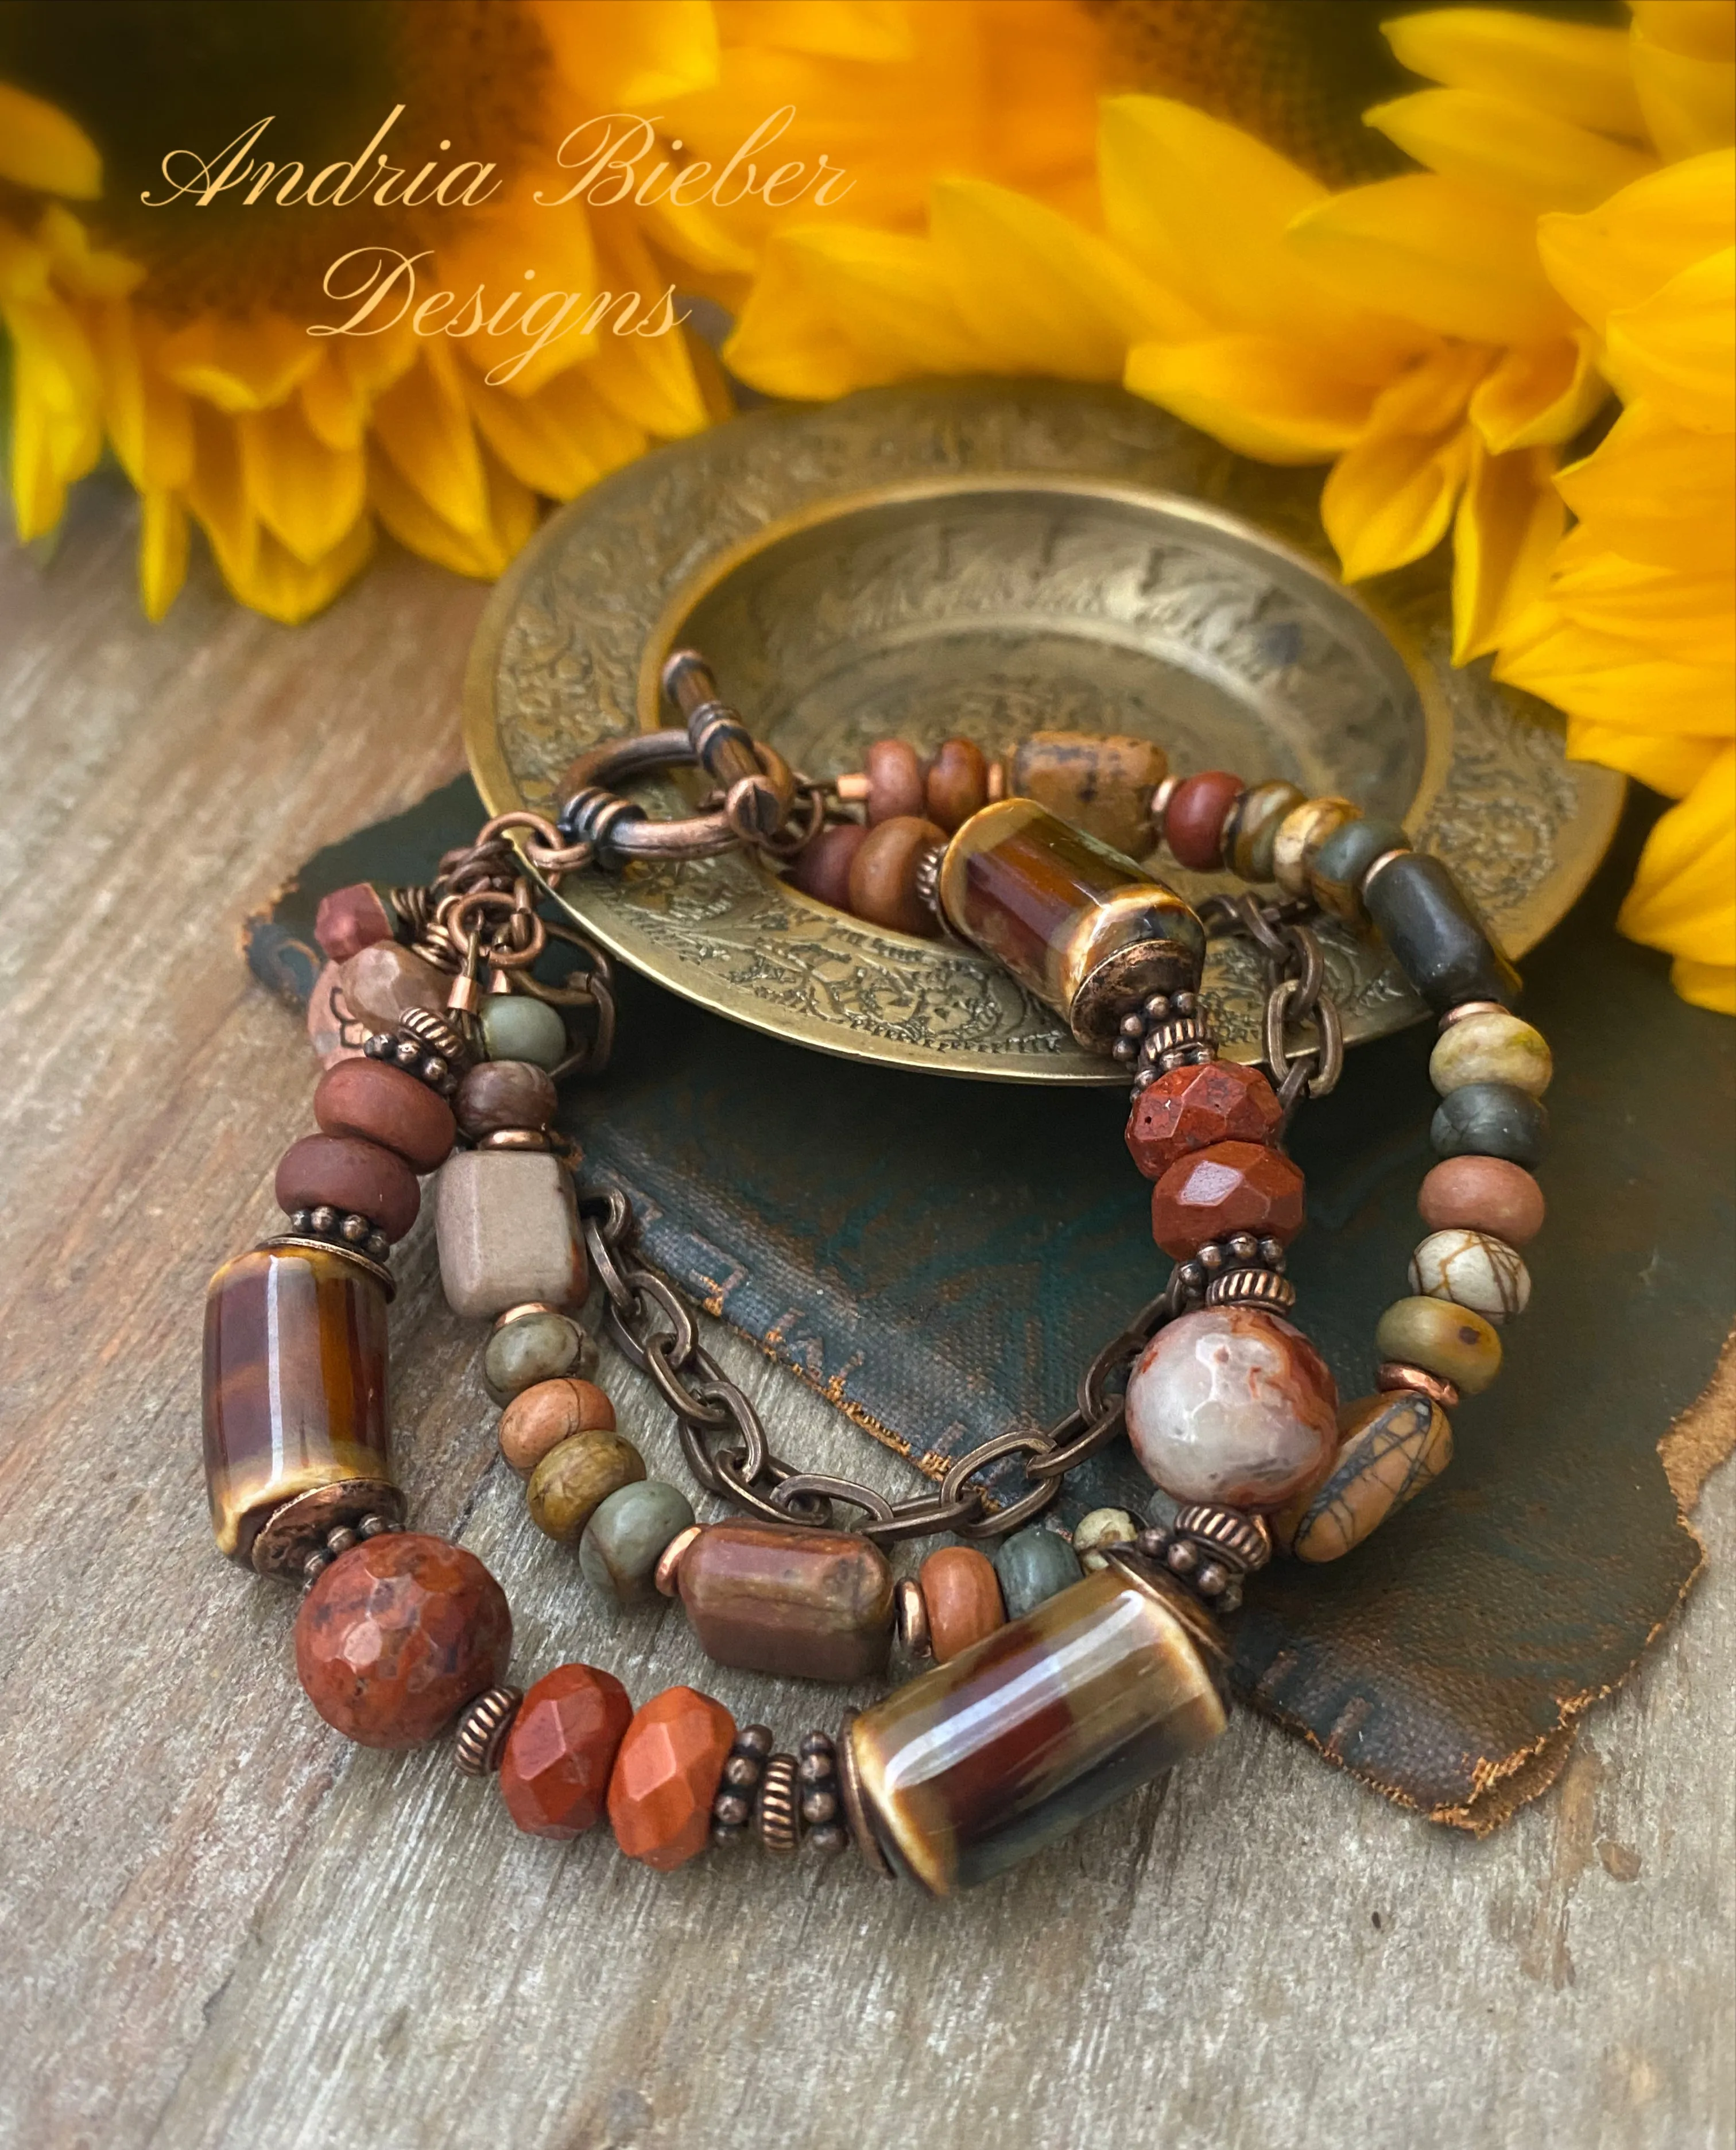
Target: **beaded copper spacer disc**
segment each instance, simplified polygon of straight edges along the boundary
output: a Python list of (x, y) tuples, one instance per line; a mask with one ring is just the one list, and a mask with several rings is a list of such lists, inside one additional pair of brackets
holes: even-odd
[(1256, 1266), (1229, 1269), (1214, 1277), (1206, 1289), (1205, 1303), (1208, 1307), (1231, 1305), (1249, 1305), (1286, 1311), (1294, 1305), (1297, 1294), (1290, 1279), (1274, 1270)]
[(755, 1825), (761, 1845), (766, 1852), (779, 1856), (790, 1856), (798, 1850), (800, 1836), (795, 1757), (787, 1754), (773, 1754), (766, 1763), (759, 1789), (755, 1810)]
[(490, 1688), (470, 1703), (459, 1721), (452, 1759), (459, 1773), (467, 1776), (482, 1776), (498, 1769), (507, 1739), (522, 1700), (522, 1692), (509, 1686)]
[(1178, 1509), (1172, 1527), (1173, 1537), (1186, 1538), (1209, 1550), (1222, 1562), (1244, 1574), (1264, 1567), (1272, 1556), (1269, 1529), (1262, 1517), (1208, 1503), (1191, 1503)]

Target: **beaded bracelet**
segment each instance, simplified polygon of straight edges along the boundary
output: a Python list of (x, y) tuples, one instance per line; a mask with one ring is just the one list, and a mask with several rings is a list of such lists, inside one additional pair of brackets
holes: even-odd
[[(819, 786), (794, 775), (722, 704), (700, 659), (683, 652), (665, 674), (687, 728), (591, 755), (569, 772), (561, 817), (497, 816), (422, 890), (343, 889), (321, 904), (315, 932), (327, 959), (309, 1015), (326, 1067), (314, 1096), (319, 1133), (291, 1145), (275, 1177), (289, 1229), (218, 1270), (206, 1302), (204, 1405), (206, 1476), (219, 1547), (237, 1561), (308, 1584), (295, 1628), (298, 1676), (320, 1716), (360, 1744), (399, 1748), (455, 1728), (458, 1769), (493, 1774), (520, 1829), (564, 1840), (608, 1819), (622, 1851), (661, 1870), (751, 1835), (773, 1855), (844, 1849), (942, 1894), (998, 1873), (1216, 1738), (1227, 1721), (1220, 1614), (1277, 1547), (1313, 1562), (1344, 1554), (1446, 1466), (1451, 1409), (1499, 1370), (1499, 1325), (1529, 1296), (1521, 1248), (1538, 1229), (1547, 1046), (1508, 1011), (1519, 984), (1442, 864), (1346, 802), (1214, 771), (1177, 780), (1147, 743), (1039, 734), (997, 775), (969, 742), (949, 741), (925, 765), (902, 742), (876, 742), (865, 774)], [(936, 1494), (896, 1503), (858, 1482), (803, 1472), (771, 1454), (754, 1407), (704, 1350), (682, 1297), (633, 1258), (633, 1214), (619, 1194), (574, 1194), (575, 1155), (554, 1128), (558, 1075), (601, 1069), (613, 1028), (607, 959), (537, 908), (561, 876), (645, 855), (704, 855), (746, 843), (809, 881), (931, 922), (999, 960), (1087, 1044), (1131, 1069), (1130, 1153), (1152, 1186), (1153, 1237), (1175, 1264), (1166, 1287), (1093, 1361), (1057, 1426), (993, 1436), (952, 1465)], [(705, 1652), (722, 1665), (842, 1682), (885, 1673), (893, 1651), (936, 1662), (870, 1709), (775, 1752), (771, 1733), (684, 1686), (633, 1706), (607, 1671), (572, 1663), (508, 1688), (512, 1620), (499, 1584), (467, 1550), (403, 1528), (386, 1405), (388, 1252), (419, 1214), (418, 1176), (433, 1173), (442, 1284), (455, 1312), (492, 1321), (482, 1369), (533, 1521), (576, 1551), (586, 1582), (623, 1606), (679, 1597)], [(1342, 1047), (1308, 915), (1316, 908), (1384, 941), (1441, 1022), (1430, 1072), (1441, 1096), (1410, 1290), (1380, 1317), (1377, 1391), (1339, 1411), (1333, 1377), (1297, 1327), (1284, 1250), (1304, 1222), (1303, 1175), (1280, 1145), (1293, 1111), (1338, 1079)], [(596, 1276), (609, 1335), (670, 1402), (697, 1482), (749, 1514), (705, 1525), (619, 1431), (578, 1311)], [(1268, 962), (1268, 1075), (1219, 1058), (1199, 984), (1208, 931), (1247, 932)], [(1123, 1431), (1164, 1499), (1161, 1524), (1100, 1508), (1066, 1537), (1038, 1521), (1072, 1469)], [(610, 780), (678, 760), (699, 763), (718, 786), (697, 816), (654, 823)], [(1128, 843), (1276, 893), (1209, 899), (1200, 913), (1080, 821), (1108, 821)], [(562, 987), (534, 972), (552, 931), (576, 944), (578, 967)], [(896, 1583), (885, 1546), (954, 1533)], [(575, 1048), (562, 1005), (589, 1011), (589, 1038)], [(849, 871), (813, 863), (842, 835)]]

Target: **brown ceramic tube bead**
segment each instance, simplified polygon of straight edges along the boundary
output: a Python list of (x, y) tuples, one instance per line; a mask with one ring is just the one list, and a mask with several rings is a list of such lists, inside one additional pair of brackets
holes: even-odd
[(391, 1149), (420, 1175), (435, 1170), (451, 1152), (457, 1133), (452, 1111), (442, 1098), (401, 1068), (363, 1058), (341, 1062), (327, 1071), (314, 1091), (313, 1112), (320, 1130), (328, 1136), (356, 1138)]
[(472, 1138), (507, 1129), (545, 1130), (554, 1117), (558, 1103), (555, 1084), (546, 1069), (527, 1062), (490, 1059), (469, 1068), (462, 1080), (454, 1101), (457, 1123)]
[(929, 766), (926, 780), (926, 800), (928, 817), (949, 834), (988, 802), (987, 766), (982, 750), (973, 742), (960, 737), (943, 740)]
[(921, 760), (906, 741), (881, 739), (870, 745), (865, 760), (870, 787), (865, 815), (871, 828), (894, 818), (921, 815), (926, 804), (925, 772)]
[(1177, 862), (1195, 871), (1213, 871), (1222, 866), (1222, 836), (1229, 813), (1244, 788), (1241, 778), (1228, 771), (1206, 771), (1184, 780), (1170, 799), (1164, 819), (1164, 837)]
[(570, 1376), (560, 1376), (537, 1382), (516, 1395), (503, 1410), (497, 1431), (500, 1454), (517, 1475), (528, 1477), (546, 1455), (576, 1433), (615, 1431), (616, 1419), (612, 1401), (604, 1391), (588, 1380)]
[(837, 910), (849, 910), (849, 881), (851, 866), (868, 833), (863, 825), (850, 821), (826, 827), (802, 851), (790, 877), (802, 891)]
[(679, 1592), (701, 1647), (718, 1663), (789, 1676), (844, 1682), (883, 1672), (890, 1651), (894, 1615), (892, 1577), (884, 1556), (869, 1540), (845, 1532), (793, 1529), (748, 1520), (708, 1526), (688, 1545), (677, 1572)]
[(302, 1138), (285, 1153), (275, 1173), (275, 1198), (285, 1214), (321, 1206), (366, 1217), (394, 1242), (404, 1238), (418, 1214), (420, 1195), (415, 1174), (400, 1156), (375, 1143), (351, 1138), (317, 1134)]
[(933, 823), (911, 815), (881, 822), (871, 830), (852, 860), (849, 878), (850, 909), (860, 918), (911, 936), (933, 936), (940, 931), (937, 920), (921, 901), (916, 891), (916, 871), (925, 850), (946, 841), (945, 833)]
[(1536, 1236), (1545, 1219), (1545, 1200), (1535, 1178), (1522, 1166), (1501, 1158), (1464, 1153), (1437, 1163), (1426, 1177), (1418, 1193), (1417, 1210), (1431, 1232), (1461, 1228), (1489, 1234), (1515, 1247), (1523, 1246)]
[(316, 911), (314, 930), (315, 941), (328, 960), (341, 964), (366, 947), (394, 938), (394, 921), (381, 891), (373, 884), (363, 882), (331, 891), (321, 900)]
[(946, 1663), (995, 1631), (1005, 1623), (1006, 1615), (999, 1582), (992, 1561), (977, 1548), (959, 1545), (941, 1547), (925, 1559), (919, 1571), (919, 1582), (927, 1615), (932, 1653), (937, 1662)]

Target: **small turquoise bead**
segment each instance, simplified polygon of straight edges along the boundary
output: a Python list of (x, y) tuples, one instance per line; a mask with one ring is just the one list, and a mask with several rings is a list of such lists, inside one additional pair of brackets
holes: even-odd
[(696, 1521), (693, 1508), (679, 1490), (666, 1482), (647, 1479), (623, 1486), (600, 1502), (585, 1528), (578, 1548), (580, 1567), (585, 1579), (603, 1596), (623, 1606), (645, 1603), (656, 1597), (654, 1574), (659, 1558), (674, 1537)]
[(525, 994), (487, 995), (478, 1015), (489, 1059), (526, 1062), (551, 1071), (568, 1056), (569, 1047), (565, 1024), (558, 1012), (549, 1004)]
[(1070, 1543), (1057, 1534), (1038, 1525), (1015, 1534), (1003, 1543), (993, 1558), (1008, 1621), (1018, 1619), (1037, 1606), (1081, 1579), (1082, 1570)]
[(1431, 1138), (1437, 1154), (1445, 1159), (1462, 1155), (1478, 1155), (1503, 1158), (1530, 1169), (1540, 1163), (1547, 1148), (1549, 1123), (1546, 1108), (1534, 1098), (1514, 1084), (1497, 1082), (1471, 1083), (1447, 1094), (1431, 1121)]

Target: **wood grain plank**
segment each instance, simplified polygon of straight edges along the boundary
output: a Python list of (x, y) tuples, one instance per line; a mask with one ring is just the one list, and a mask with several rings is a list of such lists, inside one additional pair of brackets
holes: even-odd
[[(218, 1563), (205, 1531), (197, 1459), (197, 1318), (207, 1270), (267, 1224), (275, 1157), (305, 1123), (310, 1070), (295, 1020), (247, 982), (234, 947), (239, 918), (313, 847), (416, 796), (456, 766), (456, 684), (481, 593), (396, 556), (318, 623), (286, 632), (234, 611), (205, 578), (156, 631), (136, 617), (128, 503), (89, 487), (52, 568), (1, 557), (0, 976), (11, 1048), (0, 1147), (8, 1258), (0, 1273), (8, 1370), (0, 1443), (3, 1665), (0, 2140), (19, 2145), (551, 2146), (1147, 2142), (1220, 2146), (1541, 2142), (1662, 2149), (1731, 2141), (1732, 1650), (1736, 1486), (1714, 1475), (1701, 1506), (1713, 1565), (1680, 1627), (1630, 1688), (1595, 1714), (1555, 1794), (1482, 1845), (1403, 1817), (1246, 1715), (1206, 1760), (976, 1896), (935, 1906), (847, 1866), (792, 1874), (710, 1860), (667, 1878), (632, 1868), (602, 1839), (561, 1848), (517, 1837), (490, 1786), (457, 1779), (443, 1751), (397, 1759), (351, 1750), (313, 1720), (294, 1685), (286, 1643), (295, 1599)], [(518, 1673), (572, 1655), (609, 1663), (638, 1695), (688, 1679), (790, 1732), (835, 1720), (840, 1698), (710, 1668), (676, 1615), (610, 1616), (525, 1520), (518, 1486), (496, 1464), (474, 1335), (444, 1311), (425, 1231), (406, 1249), (393, 1340), (401, 1443), (418, 1519), (461, 1534), (505, 1581), (517, 1611)], [(714, 1337), (719, 1357), (763, 1403), (780, 1447), (900, 1487), (909, 1474), (737, 1339)], [(654, 1469), (677, 1470), (669, 1426), (638, 1378), (616, 1365), (605, 1375)]]

